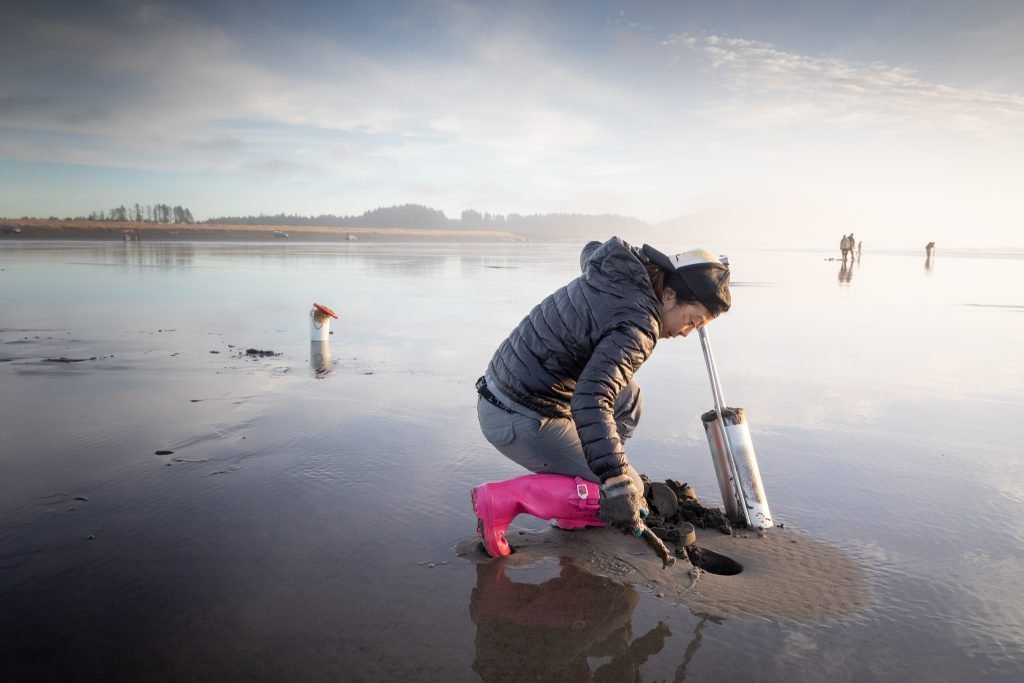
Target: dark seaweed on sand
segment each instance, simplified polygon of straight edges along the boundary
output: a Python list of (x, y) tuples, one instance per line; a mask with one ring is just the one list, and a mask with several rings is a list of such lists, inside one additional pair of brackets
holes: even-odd
[(669, 479), (663, 483), (654, 483), (645, 475), (641, 475), (644, 485), (644, 496), (648, 504), (649, 514), (646, 522), (649, 526), (667, 528), (678, 527), (683, 523), (689, 523), (698, 528), (716, 529), (730, 536), (733, 532), (734, 526), (719, 508), (706, 507), (700, 503), (693, 488), (687, 484)]

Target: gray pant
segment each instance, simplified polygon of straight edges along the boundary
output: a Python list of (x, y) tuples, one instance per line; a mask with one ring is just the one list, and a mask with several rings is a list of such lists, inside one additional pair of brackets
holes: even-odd
[[(596, 483), (600, 481), (588, 466), (574, 421), (567, 418), (544, 418), (538, 419), (517, 413), (509, 413), (479, 397), (478, 402), (478, 419), (485, 438), (502, 454), (532, 472), (561, 474), (578, 477)], [(642, 399), (639, 386), (631, 380), (616, 398), (613, 412), (619, 437), (624, 441), (630, 437), (637, 425), (642, 409)], [(644, 491), (638, 472), (631, 466), (627, 466), (626, 471), (634, 481), (638, 491)]]

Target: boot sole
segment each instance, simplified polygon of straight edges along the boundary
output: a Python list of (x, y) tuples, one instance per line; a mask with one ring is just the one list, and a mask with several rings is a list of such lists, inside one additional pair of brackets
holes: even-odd
[(478, 496), (477, 487), (471, 488), (471, 501), (477, 520), (477, 534), (488, 555), (494, 558), (499, 558), (507, 555), (513, 552), (505, 539), (505, 544), (509, 549), (509, 553), (502, 553), (499, 548), (492, 548), (487, 538), (486, 529), (483, 519), (486, 515), (481, 515), (480, 511), (481, 503)]

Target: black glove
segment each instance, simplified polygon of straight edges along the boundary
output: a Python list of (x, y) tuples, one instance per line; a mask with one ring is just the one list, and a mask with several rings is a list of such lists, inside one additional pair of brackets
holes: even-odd
[(647, 511), (643, 504), (643, 499), (630, 476), (625, 474), (605, 480), (601, 487), (599, 518), (627, 533), (638, 535), (642, 532), (643, 525), (642, 518), (646, 516)]

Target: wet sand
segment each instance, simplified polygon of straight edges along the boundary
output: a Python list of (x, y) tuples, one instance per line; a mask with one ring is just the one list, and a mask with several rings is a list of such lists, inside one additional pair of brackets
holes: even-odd
[[(727, 397), (745, 407), (777, 528), (762, 538), (698, 529), (698, 543), (744, 563), (739, 576), (689, 575), (682, 560), (666, 572), (644, 543), (613, 530), (559, 531), (526, 516), (517, 520), (513, 557), (493, 562), (478, 555), (469, 487), (523, 474), (485, 442), (475, 421), (473, 382), (504, 335), (540, 297), (573, 275), (577, 249), (530, 245), (318, 245), (314, 248), (202, 243), (20, 242), (0, 247), (0, 634), (0, 669), (10, 680), (787, 680), (1019, 681), (1024, 673), (1024, 538), (1020, 420), (1019, 302), (1011, 286), (991, 293), (990, 282), (1016, 281), (1013, 259), (942, 260), (925, 272), (917, 255), (863, 258), (851, 281), (836, 285), (836, 268), (813, 254), (736, 252), (735, 310), (710, 329)], [(655, 480), (688, 480), (703, 496), (718, 489), (700, 417), (712, 403), (699, 348), (690, 338), (664, 344), (637, 375), (645, 396), (645, 415), (629, 446), (632, 461)], [(340, 313), (327, 351), (309, 343), (309, 306), (315, 300)], [(799, 294), (806, 311), (776, 305)], [(244, 355), (249, 349), (274, 350), (268, 358)]]
[(698, 529), (698, 545), (724, 555), (744, 565), (741, 573), (730, 577), (695, 569), (687, 560), (679, 560), (667, 569), (645, 544), (614, 529), (600, 528), (572, 531), (542, 526), (539, 530), (520, 529), (509, 535), (516, 552), (510, 557), (495, 560), (488, 557), (475, 537), (461, 540), (457, 551), (473, 562), (498, 563), (521, 568), (543, 562), (552, 557), (565, 558), (581, 570), (641, 588), (660, 599), (684, 605), (717, 618), (744, 621), (769, 619), (811, 624), (827, 624), (857, 618), (872, 607), (864, 567), (842, 550), (790, 529), (775, 528), (762, 532), (741, 529), (732, 537), (714, 530)]

